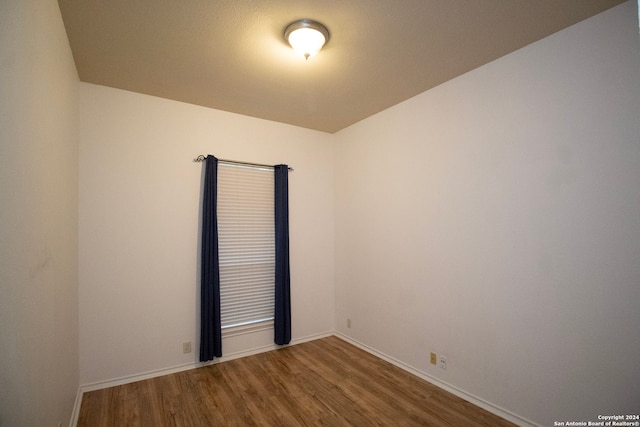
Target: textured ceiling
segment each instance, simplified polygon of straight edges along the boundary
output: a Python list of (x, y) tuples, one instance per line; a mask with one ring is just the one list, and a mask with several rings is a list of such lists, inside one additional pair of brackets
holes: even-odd
[[(623, 2), (619, 0), (267, 0), (58, 0), (80, 79), (89, 82), (328, 132), (334, 132), (553, 33)], [(319, 54), (307, 61), (295, 55), (282, 37), (288, 23), (301, 18), (308, 18), (323, 22), (329, 29), (332, 38)]]

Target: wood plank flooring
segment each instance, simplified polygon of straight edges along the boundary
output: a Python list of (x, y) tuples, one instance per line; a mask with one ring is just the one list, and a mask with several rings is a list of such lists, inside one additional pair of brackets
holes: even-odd
[(353, 426), (512, 426), (514, 425), (336, 337), (332, 336), (269, 352), (129, 384), (85, 393), (82, 399), (78, 426)]

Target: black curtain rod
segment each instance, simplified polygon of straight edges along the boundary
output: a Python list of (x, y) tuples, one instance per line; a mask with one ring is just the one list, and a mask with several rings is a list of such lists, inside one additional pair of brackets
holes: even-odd
[[(274, 166), (272, 165), (263, 164), (257, 163), (247, 162), (231, 160), (222, 159), (218, 159), (219, 162), (241, 165), (261, 167), (270, 168), (274, 168)], [(206, 160), (207, 156), (201, 155), (199, 155), (192, 161), (197, 162), (202, 162)], [(294, 171), (294, 169), (290, 167), (288, 167), (289, 172), (290, 171)]]

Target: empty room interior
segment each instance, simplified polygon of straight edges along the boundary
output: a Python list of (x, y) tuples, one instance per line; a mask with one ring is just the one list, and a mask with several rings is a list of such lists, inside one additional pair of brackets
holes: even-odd
[[(85, 394), (108, 388), (290, 350), (324, 340), (345, 343), (514, 424), (525, 426), (569, 425), (573, 422), (639, 422), (640, 402), (640, 38), (637, 0), (547, 0), (538, 2), (405, 0), (393, 1), (163, 1), (2, 0), (0, 14), (0, 426), (74, 426)], [(222, 356), (201, 363), (201, 250), (204, 162), (193, 162), (200, 155), (266, 165), (288, 164), (288, 214), (290, 273), (290, 343), (276, 346), (272, 327), (222, 335)], [(284, 38), (286, 26), (302, 18), (321, 22), (327, 29), (325, 45), (312, 57), (299, 57)]]

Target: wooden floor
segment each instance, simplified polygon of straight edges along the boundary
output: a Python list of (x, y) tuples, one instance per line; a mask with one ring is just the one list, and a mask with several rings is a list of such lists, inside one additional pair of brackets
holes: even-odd
[(325, 426), (512, 426), (514, 425), (338, 338), (333, 336), (269, 352), (129, 384), (90, 392), (83, 394), (78, 426), (105, 426)]

